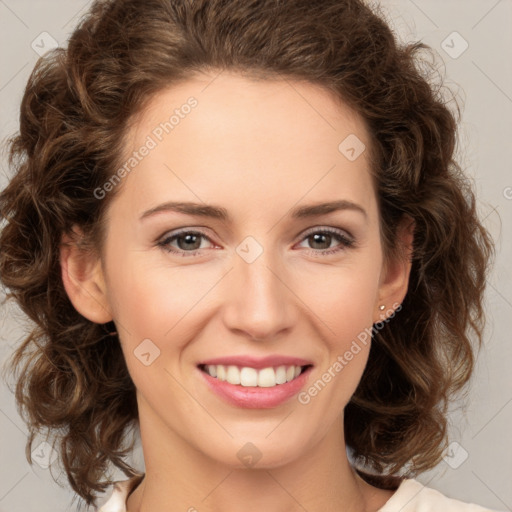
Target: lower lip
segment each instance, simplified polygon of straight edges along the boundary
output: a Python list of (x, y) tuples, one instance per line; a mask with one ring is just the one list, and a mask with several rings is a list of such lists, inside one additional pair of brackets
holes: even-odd
[(277, 407), (298, 393), (304, 385), (312, 367), (309, 367), (296, 378), (289, 382), (271, 387), (261, 387), (234, 385), (211, 376), (207, 373), (198, 368), (199, 371), (212, 391), (233, 405), (244, 408), (257, 409), (261, 409)]

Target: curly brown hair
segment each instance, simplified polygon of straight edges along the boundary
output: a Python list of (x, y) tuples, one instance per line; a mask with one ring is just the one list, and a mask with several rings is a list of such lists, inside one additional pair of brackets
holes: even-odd
[[(358, 112), (369, 128), (385, 255), (397, 250), (396, 229), (405, 214), (416, 222), (409, 287), (399, 316), (374, 332), (368, 363), (355, 393), (345, 409), (345, 440), (358, 464), (383, 475), (414, 474), (433, 467), (440, 461), (446, 443), (448, 402), (464, 388), (474, 368), (475, 342), (480, 349), (484, 325), (483, 294), (493, 249), (492, 239), (478, 218), (472, 186), (453, 157), (460, 109), (452, 112), (447, 105), (435, 66), (421, 59), (422, 51), (432, 52), (424, 43), (399, 44), (378, 6), (369, 6), (359, 0), (294, 0), (97, 0), (72, 34), (67, 49), (58, 48), (39, 60), (29, 79), (21, 104), (20, 131), (9, 142), (9, 162), (15, 174), (0, 195), (0, 214), (6, 222), (1, 232), (0, 279), (32, 322), (31, 331), (14, 354), (10, 368), (16, 379), (16, 402), (29, 427), (27, 458), (35, 435), (45, 430), (60, 440), (60, 458), (72, 488), (90, 505), (109, 484), (108, 469), (115, 466), (131, 477), (137, 473), (125, 460), (134, 444), (126, 445), (128, 431), (137, 425), (138, 413), (134, 385), (129, 375), (117, 336), (108, 336), (105, 326), (88, 321), (73, 308), (62, 283), (59, 253), (62, 235), (78, 224), (85, 234), (84, 250), (100, 250), (104, 241), (104, 214), (116, 190), (99, 201), (93, 192), (105, 183), (121, 163), (122, 142), (133, 118), (156, 93), (205, 70), (233, 70), (265, 79), (305, 80), (327, 89)], [(371, 480), (385, 489), (387, 479)]]

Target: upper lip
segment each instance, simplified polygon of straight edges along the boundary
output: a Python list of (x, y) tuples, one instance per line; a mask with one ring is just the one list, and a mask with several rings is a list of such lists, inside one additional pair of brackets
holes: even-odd
[(240, 367), (251, 367), (256, 369), (260, 369), (268, 367), (289, 366), (301, 366), (312, 365), (312, 362), (305, 359), (291, 356), (277, 355), (270, 355), (265, 357), (243, 356), (225, 356), (209, 359), (201, 362), (199, 365), (232, 365)]

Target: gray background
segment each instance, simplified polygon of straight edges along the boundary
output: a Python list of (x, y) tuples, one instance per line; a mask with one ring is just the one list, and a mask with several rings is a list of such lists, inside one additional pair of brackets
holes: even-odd
[[(423, 40), (439, 53), (440, 71), (446, 75), (446, 84), (458, 95), (463, 111), (458, 152), (460, 162), (472, 177), (479, 197), (481, 214), (497, 242), (497, 259), (489, 283), (486, 301), (488, 320), (484, 348), (480, 354), (467, 405), (456, 404), (450, 417), (452, 449), (438, 467), (418, 478), (422, 483), (460, 500), (477, 503), (499, 510), (512, 510), (512, 438), (509, 431), (512, 418), (512, 391), (511, 378), (512, 347), (508, 326), (512, 311), (512, 174), (511, 170), (512, 154), (512, 37), (510, 29), (512, 22), (512, 0), (383, 0), (381, 4), (402, 41)], [(17, 130), (18, 108), (27, 78), (40, 53), (56, 42), (63, 47), (69, 34), (90, 3), (76, 0), (0, 0), (0, 140)], [(73, 510), (71, 503), (72, 493), (54, 483), (48, 470), (36, 464), (30, 468), (24, 456), (26, 429), (16, 410), (12, 395), (2, 382), (0, 389), (0, 512)], [(23, 335), (23, 318), (12, 303), (0, 308), (0, 361), (2, 365)], [(8, 174), (5, 155), (1, 155), (0, 186), (4, 187)], [(43, 464), (52, 453), (43, 444), (37, 450)], [(141, 464), (140, 446), (135, 453), (136, 460)]]

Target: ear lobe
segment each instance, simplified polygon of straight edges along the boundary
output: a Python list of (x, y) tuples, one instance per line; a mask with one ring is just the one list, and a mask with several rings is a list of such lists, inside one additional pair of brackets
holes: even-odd
[[(412, 263), (413, 246), (415, 223), (413, 219), (406, 214), (401, 221), (397, 229), (397, 243), (399, 246), (399, 254), (391, 257), (385, 264), (381, 276), (381, 281), (379, 287), (379, 298), (375, 307), (378, 317), (373, 323), (384, 320), (397, 305), (402, 303), (408, 289), (409, 279)], [(385, 305), (384, 311), (379, 311), (379, 305)]]
[(62, 281), (68, 296), (76, 310), (83, 316), (92, 322), (101, 324), (113, 320), (106, 294), (106, 288), (100, 258), (92, 251), (79, 246), (78, 240), (84, 236), (80, 229), (73, 226), (74, 236), (64, 233), (61, 238), (60, 251), (60, 260)]

